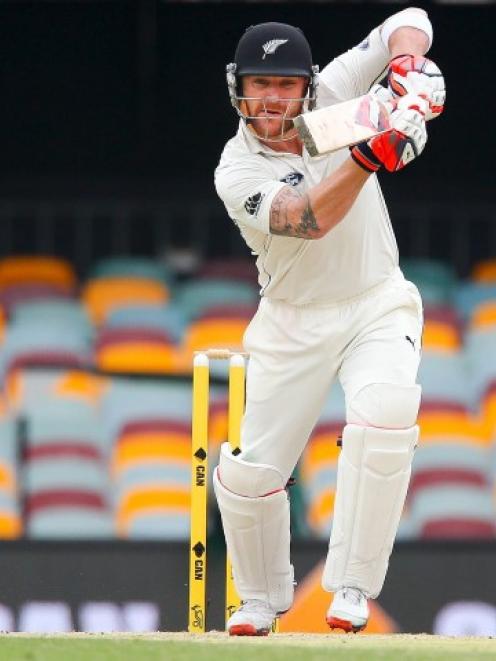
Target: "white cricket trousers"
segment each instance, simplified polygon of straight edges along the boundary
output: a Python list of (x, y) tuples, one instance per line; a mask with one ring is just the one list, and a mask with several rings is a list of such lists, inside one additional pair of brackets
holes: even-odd
[(297, 306), (262, 297), (259, 308), (245, 332), (244, 345), (250, 357), (247, 375), (246, 411), (243, 420), (240, 458), (248, 462), (268, 464), (277, 468), (286, 480), (290, 477), (318, 419), (333, 381), (338, 377), (345, 393), (347, 422), (354, 422), (349, 403), (366, 385), (377, 384), (414, 385), (420, 359), (423, 318), (421, 301), (417, 288), (397, 270), (389, 279), (357, 297), (337, 304)]

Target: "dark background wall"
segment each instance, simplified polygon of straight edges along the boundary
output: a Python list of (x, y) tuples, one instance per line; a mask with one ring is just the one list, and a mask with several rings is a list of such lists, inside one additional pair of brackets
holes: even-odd
[[(0, 170), (4, 180), (27, 176), (154, 177), (173, 195), (172, 180), (187, 179), (190, 189), (210, 191), (213, 170), (224, 142), (235, 131), (236, 119), (228, 104), (223, 67), (231, 59), (237, 39), (247, 25), (266, 20), (281, 20), (302, 26), (314, 48), (314, 60), (322, 66), (334, 56), (354, 44), (392, 12), (405, 6), (386, 3), (220, 4), (133, 2), (124, 0), (113, 2), (8, 2), (0, 3), (0, 143), (1, 147)], [(430, 148), (410, 173), (395, 178), (394, 185), (425, 185), (419, 192), (475, 190), (479, 196), (494, 179), (494, 132), (487, 119), (495, 102), (493, 62), (491, 56), (496, 6), (457, 6), (416, 3), (428, 8), (437, 33), (431, 55), (442, 68), (447, 78), (448, 94), (446, 116), (430, 125)]]

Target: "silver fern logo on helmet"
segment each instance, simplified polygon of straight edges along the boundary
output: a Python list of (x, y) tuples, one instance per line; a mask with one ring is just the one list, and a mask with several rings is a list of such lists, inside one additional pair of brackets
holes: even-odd
[(273, 39), (263, 44), (263, 48), (264, 54), (262, 59), (265, 59), (266, 55), (274, 54), (279, 47), (284, 44), (288, 42), (288, 39)]

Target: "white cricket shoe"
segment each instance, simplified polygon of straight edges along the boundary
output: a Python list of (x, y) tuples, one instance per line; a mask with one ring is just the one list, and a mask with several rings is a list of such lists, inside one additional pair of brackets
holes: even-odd
[(326, 615), (326, 621), (331, 629), (341, 629), (347, 632), (357, 632), (365, 628), (367, 624), (369, 616), (369, 610), (365, 594), (360, 590), (356, 588), (345, 587), (335, 593), (332, 603)]
[(226, 626), (229, 635), (234, 636), (266, 636), (270, 632), (276, 613), (269, 604), (261, 600), (246, 600), (228, 620)]

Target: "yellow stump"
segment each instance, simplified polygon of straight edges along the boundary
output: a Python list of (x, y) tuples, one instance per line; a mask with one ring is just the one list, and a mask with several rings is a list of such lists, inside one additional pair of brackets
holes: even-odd
[[(240, 451), (241, 439), (241, 425), (245, 404), (245, 354), (223, 349), (217, 349), (195, 353), (193, 372), (192, 445), (191, 518), (189, 597), (189, 618), (188, 631), (194, 633), (203, 633), (206, 627), (207, 512), (208, 438), (209, 400), (209, 360), (229, 360), (229, 393), (228, 438), (232, 451)], [(225, 611), (226, 621), (240, 605), (240, 600), (234, 585), (231, 562), (226, 557), (226, 580)], [(273, 622), (272, 632), (278, 631), (278, 619)]]
[(207, 354), (195, 354), (193, 373), (192, 437), (191, 459), (192, 463), (191, 492), (191, 503), (190, 508), (191, 518), (190, 559), (189, 590), (189, 611), (188, 628), (189, 632), (201, 633), (205, 631), (206, 611), (207, 523), (208, 433), (209, 391), (209, 360)]

